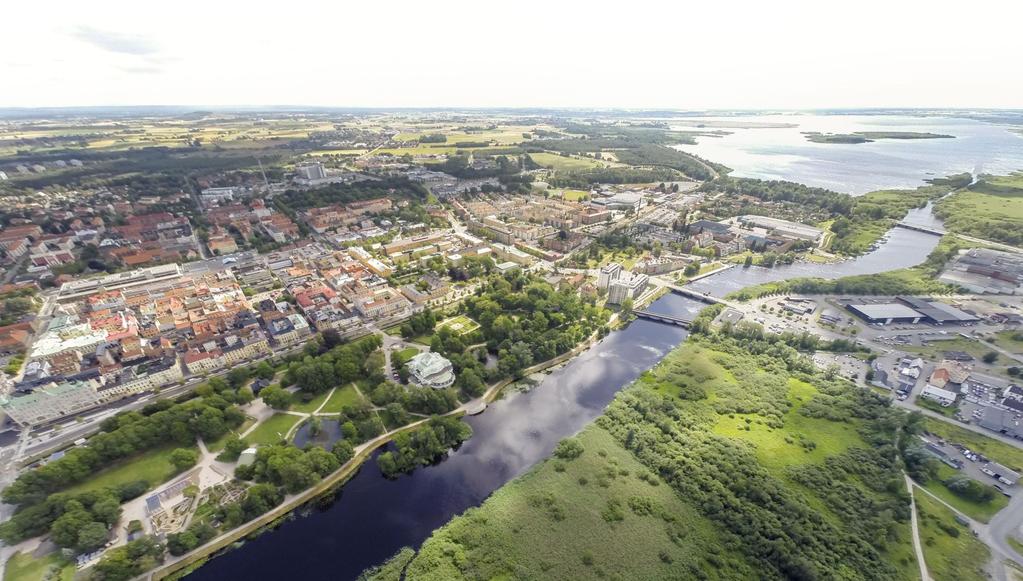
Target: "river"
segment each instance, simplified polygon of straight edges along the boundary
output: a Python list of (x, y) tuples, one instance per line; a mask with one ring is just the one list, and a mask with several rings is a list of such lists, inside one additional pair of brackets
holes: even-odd
[[(404, 546), (418, 548), (431, 532), (468, 508), (480, 505), (492, 492), (550, 454), (557, 442), (579, 430), (598, 416), (617, 392), (659, 361), (688, 335), (682, 328), (640, 319), (617, 331), (549, 375), (526, 392), (510, 389), (483, 414), (465, 419), (473, 428), (473, 437), (440, 462), (391, 481), (382, 477), (373, 458), (343, 487), (334, 501), (289, 520), (276, 529), (217, 557), (187, 577), (195, 581), (235, 578), (277, 580), (298, 574), (305, 580), (354, 580), (365, 568), (380, 564)], [(837, 264), (796, 263), (771, 269), (736, 267), (701, 280), (691, 286), (719, 297), (748, 285), (801, 276), (835, 277), (880, 272), (921, 263), (939, 241), (938, 236), (897, 228), (888, 233), (888, 241), (869, 254)], [(706, 305), (669, 293), (648, 307), (651, 311), (691, 317)], [(940, 225), (926, 208), (912, 211), (907, 221), (932, 227)]]

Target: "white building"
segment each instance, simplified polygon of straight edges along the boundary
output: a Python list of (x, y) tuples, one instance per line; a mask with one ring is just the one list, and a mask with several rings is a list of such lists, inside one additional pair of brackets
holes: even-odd
[(321, 163), (320, 162), (298, 166), (296, 168), (296, 173), (298, 178), (309, 181), (314, 181), (326, 178), (326, 172)]
[(644, 274), (628, 274), (612, 282), (608, 288), (608, 297), (607, 302), (610, 304), (622, 304), (626, 298), (630, 298), (634, 299), (639, 297), (645, 289), (650, 278)]
[(89, 381), (87, 382), (66, 382), (37, 388), (30, 393), (7, 398), (0, 397), (0, 408), (15, 422), (23, 426), (43, 423), (82, 412), (99, 405), (100, 397), (96, 390), (99, 381)]
[(611, 283), (619, 279), (622, 273), (622, 267), (619, 263), (612, 262), (601, 268), (598, 278), (597, 285), (598, 289), (604, 290), (608, 289)]
[(430, 352), (415, 355), (407, 364), (410, 372), (412, 381), (418, 385), (440, 389), (448, 388), (454, 383), (455, 379), (451, 362), (439, 354)]
[(944, 407), (948, 407), (954, 403), (958, 395), (954, 392), (933, 386), (929, 384), (924, 387), (921, 393), (921, 397), (922, 397), (936, 401)]

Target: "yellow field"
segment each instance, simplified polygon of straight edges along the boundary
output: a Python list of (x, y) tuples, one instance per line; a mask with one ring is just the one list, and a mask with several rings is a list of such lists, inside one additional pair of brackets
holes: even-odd
[(591, 169), (603, 165), (595, 160), (583, 157), (564, 157), (558, 154), (546, 153), (532, 153), (528, 155), (536, 164), (553, 169), (557, 171), (571, 171)]

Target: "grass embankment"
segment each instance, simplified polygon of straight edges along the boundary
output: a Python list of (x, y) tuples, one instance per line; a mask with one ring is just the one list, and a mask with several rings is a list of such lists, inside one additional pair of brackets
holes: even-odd
[(257, 427), (244, 438), (251, 445), (270, 445), (281, 441), (295, 424), (299, 422), (302, 418), (301, 416), (281, 413), (276, 413), (260, 423)]
[(170, 459), (171, 454), (177, 446), (165, 446), (122, 460), (96, 473), (89, 478), (65, 490), (68, 493), (77, 493), (110, 487), (114, 487), (140, 480), (146, 480), (152, 488), (169, 480), (179, 472), (174, 466)]
[(935, 209), (935, 214), (944, 219), (944, 225), (947, 230), (1017, 246), (1023, 245), (1023, 172), (1016, 172), (1007, 176), (985, 176), (978, 182), (938, 202)]
[(481, 507), (466, 512), (435, 533), (424, 545), (406, 572), (408, 578), (427, 581), (464, 578), (459, 565), (472, 563), (475, 578), (583, 579), (588, 578), (676, 579), (690, 577), (693, 566), (711, 573), (711, 578), (733, 578), (726, 568), (716, 574), (707, 561), (708, 557), (743, 567), (741, 556), (721, 547), (724, 542), (715, 532), (714, 525), (648, 471), (606, 431), (591, 424), (577, 438), (584, 451), (577, 459), (566, 461), (552, 457), (493, 494)]
[(990, 552), (986, 545), (973, 536), (969, 528), (957, 522), (952, 511), (919, 490), (914, 495), (918, 513), (918, 521), (922, 546), (929, 573), (935, 581), (959, 581), (965, 579), (982, 579), (987, 578), (984, 568), (990, 557)]
[(10, 557), (5, 566), (3, 581), (41, 581), (45, 579), (53, 581), (72, 581), (75, 576), (76, 569), (74, 564), (64, 559), (59, 551), (40, 558), (34, 558), (29, 554), (19, 552)]
[(1011, 353), (1023, 355), (1023, 332), (1019, 331), (1003, 331), (995, 334), (993, 337), (987, 337), (988, 341)]

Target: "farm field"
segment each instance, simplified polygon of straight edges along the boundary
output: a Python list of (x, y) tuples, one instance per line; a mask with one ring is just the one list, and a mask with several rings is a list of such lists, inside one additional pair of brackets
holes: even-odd
[(178, 446), (165, 446), (122, 460), (107, 468), (96, 473), (89, 479), (67, 489), (67, 493), (76, 493), (90, 491), (108, 487), (113, 487), (139, 480), (144, 480), (148, 482), (151, 489), (167, 481), (177, 474), (177, 470), (170, 461), (171, 452)]
[(565, 157), (557, 154), (549, 153), (530, 153), (529, 156), (538, 165), (560, 171), (586, 170), (601, 166), (602, 164), (596, 160), (580, 157)]

